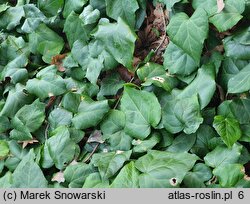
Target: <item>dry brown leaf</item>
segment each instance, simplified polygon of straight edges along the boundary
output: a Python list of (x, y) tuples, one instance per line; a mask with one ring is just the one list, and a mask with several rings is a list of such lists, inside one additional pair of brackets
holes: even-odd
[(52, 64), (53, 64), (57, 66), (58, 71), (63, 72), (65, 71), (65, 69), (62, 64), (62, 60), (68, 55), (66, 54), (61, 54), (54, 56), (52, 59), (51, 65)]
[(218, 8), (217, 13), (219, 13), (224, 9), (225, 5), (224, 0), (217, 0), (217, 6)]
[(65, 181), (64, 174), (63, 172), (58, 172), (55, 174), (54, 175), (51, 181), (55, 181), (59, 183), (63, 183)]
[(32, 144), (40, 142), (39, 141), (35, 139), (30, 140), (24, 141), (22, 142), (22, 146), (23, 150), (28, 144)]

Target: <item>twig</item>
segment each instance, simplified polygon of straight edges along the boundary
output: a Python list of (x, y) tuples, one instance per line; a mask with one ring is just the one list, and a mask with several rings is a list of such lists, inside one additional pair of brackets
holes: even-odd
[(164, 33), (163, 38), (159, 45), (157, 47), (154, 52), (157, 53), (160, 47), (161, 47), (165, 40), (167, 36), (166, 35), (166, 23), (165, 16), (162, 6), (160, 6), (160, 8), (162, 15), (163, 19)]
[(48, 130), (50, 125), (49, 122), (46, 126), (45, 133), (45, 138), (47, 141), (48, 137)]
[(85, 163), (89, 161), (97, 149), (99, 147), (100, 143), (97, 143), (97, 144), (94, 148), (92, 152), (90, 154), (83, 162)]

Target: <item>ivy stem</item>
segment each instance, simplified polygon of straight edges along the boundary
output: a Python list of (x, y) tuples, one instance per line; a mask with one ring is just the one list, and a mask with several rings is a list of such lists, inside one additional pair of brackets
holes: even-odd
[(83, 161), (84, 163), (88, 162), (96, 151), (100, 144), (101, 143), (97, 143), (97, 145), (95, 146), (93, 150), (87, 158)]

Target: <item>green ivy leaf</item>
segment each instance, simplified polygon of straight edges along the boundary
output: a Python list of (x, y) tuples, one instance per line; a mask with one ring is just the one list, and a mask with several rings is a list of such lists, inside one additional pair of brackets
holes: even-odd
[(121, 151), (117, 151), (117, 152), (104, 153), (100, 153), (94, 154), (91, 160), (91, 162), (94, 166), (98, 167), (98, 169), (103, 180), (107, 179), (111, 177), (117, 173), (117, 172), (130, 157), (132, 151), (124, 151), (126, 152)]
[(204, 158), (205, 164), (209, 166), (214, 168), (220, 166), (220, 165), (222, 166), (226, 164), (233, 164), (238, 162), (242, 150), (242, 146), (240, 145), (235, 144), (230, 148), (229, 148), (225, 146), (218, 146), (212, 151), (207, 154)]
[(64, 168), (67, 163), (73, 160), (75, 152), (75, 143), (71, 140), (69, 131), (66, 127), (62, 126), (53, 131), (51, 136), (46, 142), (49, 154), (55, 165), (60, 170)]
[(82, 163), (76, 163), (78, 164), (70, 165), (65, 169), (64, 174), (65, 181), (69, 183), (69, 187), (72, 188), (80, 188), (82, 187), (84, 183), (86, 178), (92, 173), (94, 172), (93, 167), (92, 167), (89, 165)]
[(233, 77), (229, 79), (228, 84), (228, 93), (240, 93), (245, 92), (250, 90), (250, 64), (244, 68), (237, 74), (233, 76)]
[[(131, 136), (138, 139), (144, 139), (150, 134), (151, 130), (151, 126), (156, 127), (160, 121), (161, 117), (161, 108), (159, 103), (155, 95), (146, 91), (140, 91), (130, 87), (126, 86), (125, 85), (124, 92), (124, 93), (121, 100), (121, 110), (125, 113), (126, 119), (125, 132)], [(148, 110), (152, 110), (150, 112), (146, 111)]]
[(49, 16), (54, 16), (58, 14), (59, 11), (60, 13), (62, 9), (64, 4), (64, 0), (48, 0), (46, 1), (42, 0), (38, 0), (37, 3), (39, 9), (44, 12), (46, 16), (51, 17)]
[(116, 20), (118, 20), (119, 17), (126, 21), (131, 28), (134, 28), (135, 24), (136, 18), (135, 12), (139, 9), (139, 6), (137, 0), (105, 0), (106, 3), (106, 7), (107, 15), (112, 18)]
[(171, 11), (173, 6), (177, 3), (181, 1), (182, 0), (155, 0), (157, 1), (165, 4), (167, 8), (167, 10)]
[(21, 28), (22, 31), (26, 33), (30, 33), (34, 31), (41, 23), (45, 23), (47, 22), (47, 18), (46, 17), (35, 5), (31, 4), (28, 4), (23, 6), (24, 13), (26, 18)]
[(47, 63), (51, 63), (52, 59), (52, 57), (59, 54), (63, 48), (64, 44), (63, 40), (59, 35), (44, 24), (40, 24), (35, 31), (29, 34), (29, 43), (30, 51), (35, 54), (40, 54), (44, 57), (42, 57), (43, 61)]
[(66, 91), (65, 82), (62, 77), (58, 75), (55, 73), (57, 69), (56, 66), (52, 65), (44, 69), (37, 74), (37, 78), (34, 78), (27, 81), (26, 88), (28, 92), (35, 95), (41, 99), (44, 99), (53, 96), (57, 96), (62, 94)]
[(73, 118), (73, 114), (70, 112), (66, 110), (61, 108), (56, 108), (58, 109), (54, 109), (50, 114), (48, 118), (49, 123), (51, 128), (54, 129), (55, 129), (60, 126), (66, 126), (71, 124), (71, 119)]
[(5, 11), (4, 12), (1, 17), (0, 25), (0, 29), (3, 29), (12, 30), (17, 26), (20, 24), (21, 19), (24, 15), (24, 11), (22, 6), (17, 6), (15, 7), (10, 7)]
[(203, 119), (200, 112), (200, 107), (197, 96), (193, 95), (192, 97), (188, 98), (179, 99), (175, 99), (175, 98), (166, 102), (163, 107), (162, 112), (162, 122), (165, 128), (171, 133), (177, 133), (182, 131), (183, 130), (186, 134), (190, 134), (196, 132), (200, 125), (203, 121)]
[(140, 139), (136, 140), (134, 139), (132, 142), (133, 146), (134, 144), (133, 151), (135, 153), (141, 153), (146, 152), (151, 149), (157, 144), (159, 143), (161, 138), (159, 133), (152, 133), (151, 136), (144, 140), (138, 140)]
[[(250, 60), (250, 52), (249, 41), (246, 39), (249, 39), (250, 35), (250, 27), (248, 27), (239, 32), (238, 32), (231, 36), (227, 37), (223, 40), (224, 50), (225, 48), (225, 54), (226, 56), (234, 59), (249, 60)], [(237, 49), (237, 53), (236, 51)]]
[(38, 165), (38, 164), (34, 162), (34, 160), (35, 156), (33, 151), (31, 149), (30, 153), (25, 156), (19, 164), (13, 173), (13, 186), (16, 188), (46, 188), (48, 183), (44, 176), (42, 171)]
[(113, 182), (110, 187), (113, 188), (138, 188), (139, 186), (139, 177), (140, 173), (139, 172), (135, 167), (135, 165), (133, 161), (123, 167)]
[(147, 63), (147, 64), (143, 66), (137, 70), (137, 74), (140, 80), (145, 82), (141, 84), (144, 86), (150, 86), (153, 84), (158, 87), (160, 87), (164, 89), (169, 92), (178, 84), (178, 82), (176, 78), (170, 75), (164, 70), (163, 66), (155, 63)]
[(24, 86), (20, 84), (16, 84), (16, 86), (12, 89), (9, 91), (8, 96), (2, 110), (1, 109), (0, 116), (7, 116), (11, 118), (14, 117), (14, 116), (16, 113), (23, 105), (31, 103), (33, 98), (25, 93)]
[(224, 188), (229, 188), (234, 187), (239, 180), (243, 178), (245, 174), (244, 174), (243, 170), (244, 168), (242, 164), (224, 164), (226, 165), (221, 165), (213, 170), (213, 174), (218, 178), (220, 186)]
[(89, 38), (89, 33), (91, 30), (86, 28), (84, 25), (83, 21), (78, 17), (80, 16), (73, 11), (68, 15), (68, 16), (66, 19), (63, 30), (66, 34), (70, 47), (72, 47), (75, 41), (78, 40), (82, 40), (83, 42), (87, 42)]
[(5, 158), (9, 153), (9, 147), (7, 142), (3, 140), (0, 140), (0, 160), (5, 159)]
[(189, 18), (187, 14), (183, 13), (179, 13), (173, 16), (167, 28), (167, 32), (171, 40), (184, 51), (193, 58), (197, 65), (198, 64), (199, 64), (204, 41), (207, 37), (208, 33), (208, 19), (206, 11), (203, 9), (197, 9), (191, 17)]
[(191, 3), (195, 9), (202, 8), (206, 10), (209, 16), (209, 21), (213, 24), (214, 24), (217, 29), (221, 32), (225, 31), (233, 27), (243, 16), (239, 14), (241, 14), (244, 12), (245, 8), (245, 1), (243, 0), (236, 1), (232, 0), (226, 0), (224, 9), (220, 12), (218, 14), (217, 9), (218, 11), (217, 2), (214, 0), (209, 0), (205, 1), (199, 0), (195, 0)]
[(198, 94), (200, 104), (201, 108), (202, 109), (208, 105), (212, 98), (216, 89), (215, 75), (214, 70), (214, 66), (210, 64), (211, 65), (203, 65), (198, 71), (197, 75), (193, 81), (185, 88), (178, 94), (177, 98), (180, 99), (192, 96), (194, 94)]
[(102, 120), (105, 115), (109, 110), (108, 100), (98, 101), (96, 101), (90, 102), (86, 100), (83, 100), (80, 105), (78, 110), (78, 114), (76, 114), (72, 120), (72, 122), (77, 129), (84, 129), (95, 126)]
[(164, 68), (168, 70), (172, 74), (189, 75), (197, 69), (198, 65), (194, 60), (192, 57), (191, 57), (179, 47), (172, 42), (170, 42), (167, 47), (164, 54)]
[(170, 152), (188, 152), (193, 146), (196, 140), (196, 134), (193, 134), (195, 133), (189, 135), (182, 133), (175, 138), (172, 143), (166, 150)]
[(97, 31), (94, 33), (94, 37), (102, 42), (107, 51), (114, 57), (116, 61), (120, 63), (129, 69), (132, 70), (133, 66), (132, 64), (133, 60), (133, 55), (135, 47), (136, 35), (133, 30), (131, 30), (129, 26), (120, 18), (119, 17), (117, 23), (103, 23), (99, 24)]
[(63, 13), (64, 18), (68, 18), (67, 17), (72, 11), (76, 12), (80, 12), (83, 7), (88, 1), (89, 0), (75, 0), (73, 1), (69, 0), (65, 0), (64, 8)]
[(195, 154), (181, 153), (176, 153), (152, 150), (150, 150), (147, 154), (141, 157), (135, 162), (135, 167), (143, 173), (139, 177), (139, 184), (141, 188), (153, 187), (158, 188), (163, 187), (161, 188), (173, 187), (178, 186), (182, 181), (188, 171), (193, 167), (195, 163), (198, 158)]
[(195, 165), (191, 172), (188, 172), (184, 178), (183, 183), (184, 181), (185, 186), (189, 188), (204, 188), (206, 187), (204, 183), (204, 182), (209, 180), (210, 178), (211, 180), (212, 174), (211, 170), (209, 167), (202, 163), (199, 163)]
[(222, 139), (227, 146), (230, 147), (241, 137), (242, 133), (240, 128), (239, 123), (236, 119), (232, 118), (225, 118), (224, 116), (218, 115), (219, 116), (215, 116), (213, 124), (213, 126), (217, 132), (222, 138)]
[(126, 123), (125, 116), (125, 115), (122, 111), (116, 110), (110, 110), (110, 111), (101, 124), (101, 130), (103, 134), (103, 138), (106, 142), (110, 144), (111, 151), (121, 150), (122, 151), (127, 151), (131, 149), (132, 138), (124, 132), (124, 128)]

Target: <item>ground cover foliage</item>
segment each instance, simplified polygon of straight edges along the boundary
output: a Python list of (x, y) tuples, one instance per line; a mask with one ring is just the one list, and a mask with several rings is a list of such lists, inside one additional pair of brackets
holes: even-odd
[(26, 0), (10, 1), (0, 0), (0, 187), (57, 187), (76, 188), (109, 187), (118, 188), (175, 187), (250, 187), (250, 96), (250, 0), (151, 0)]

